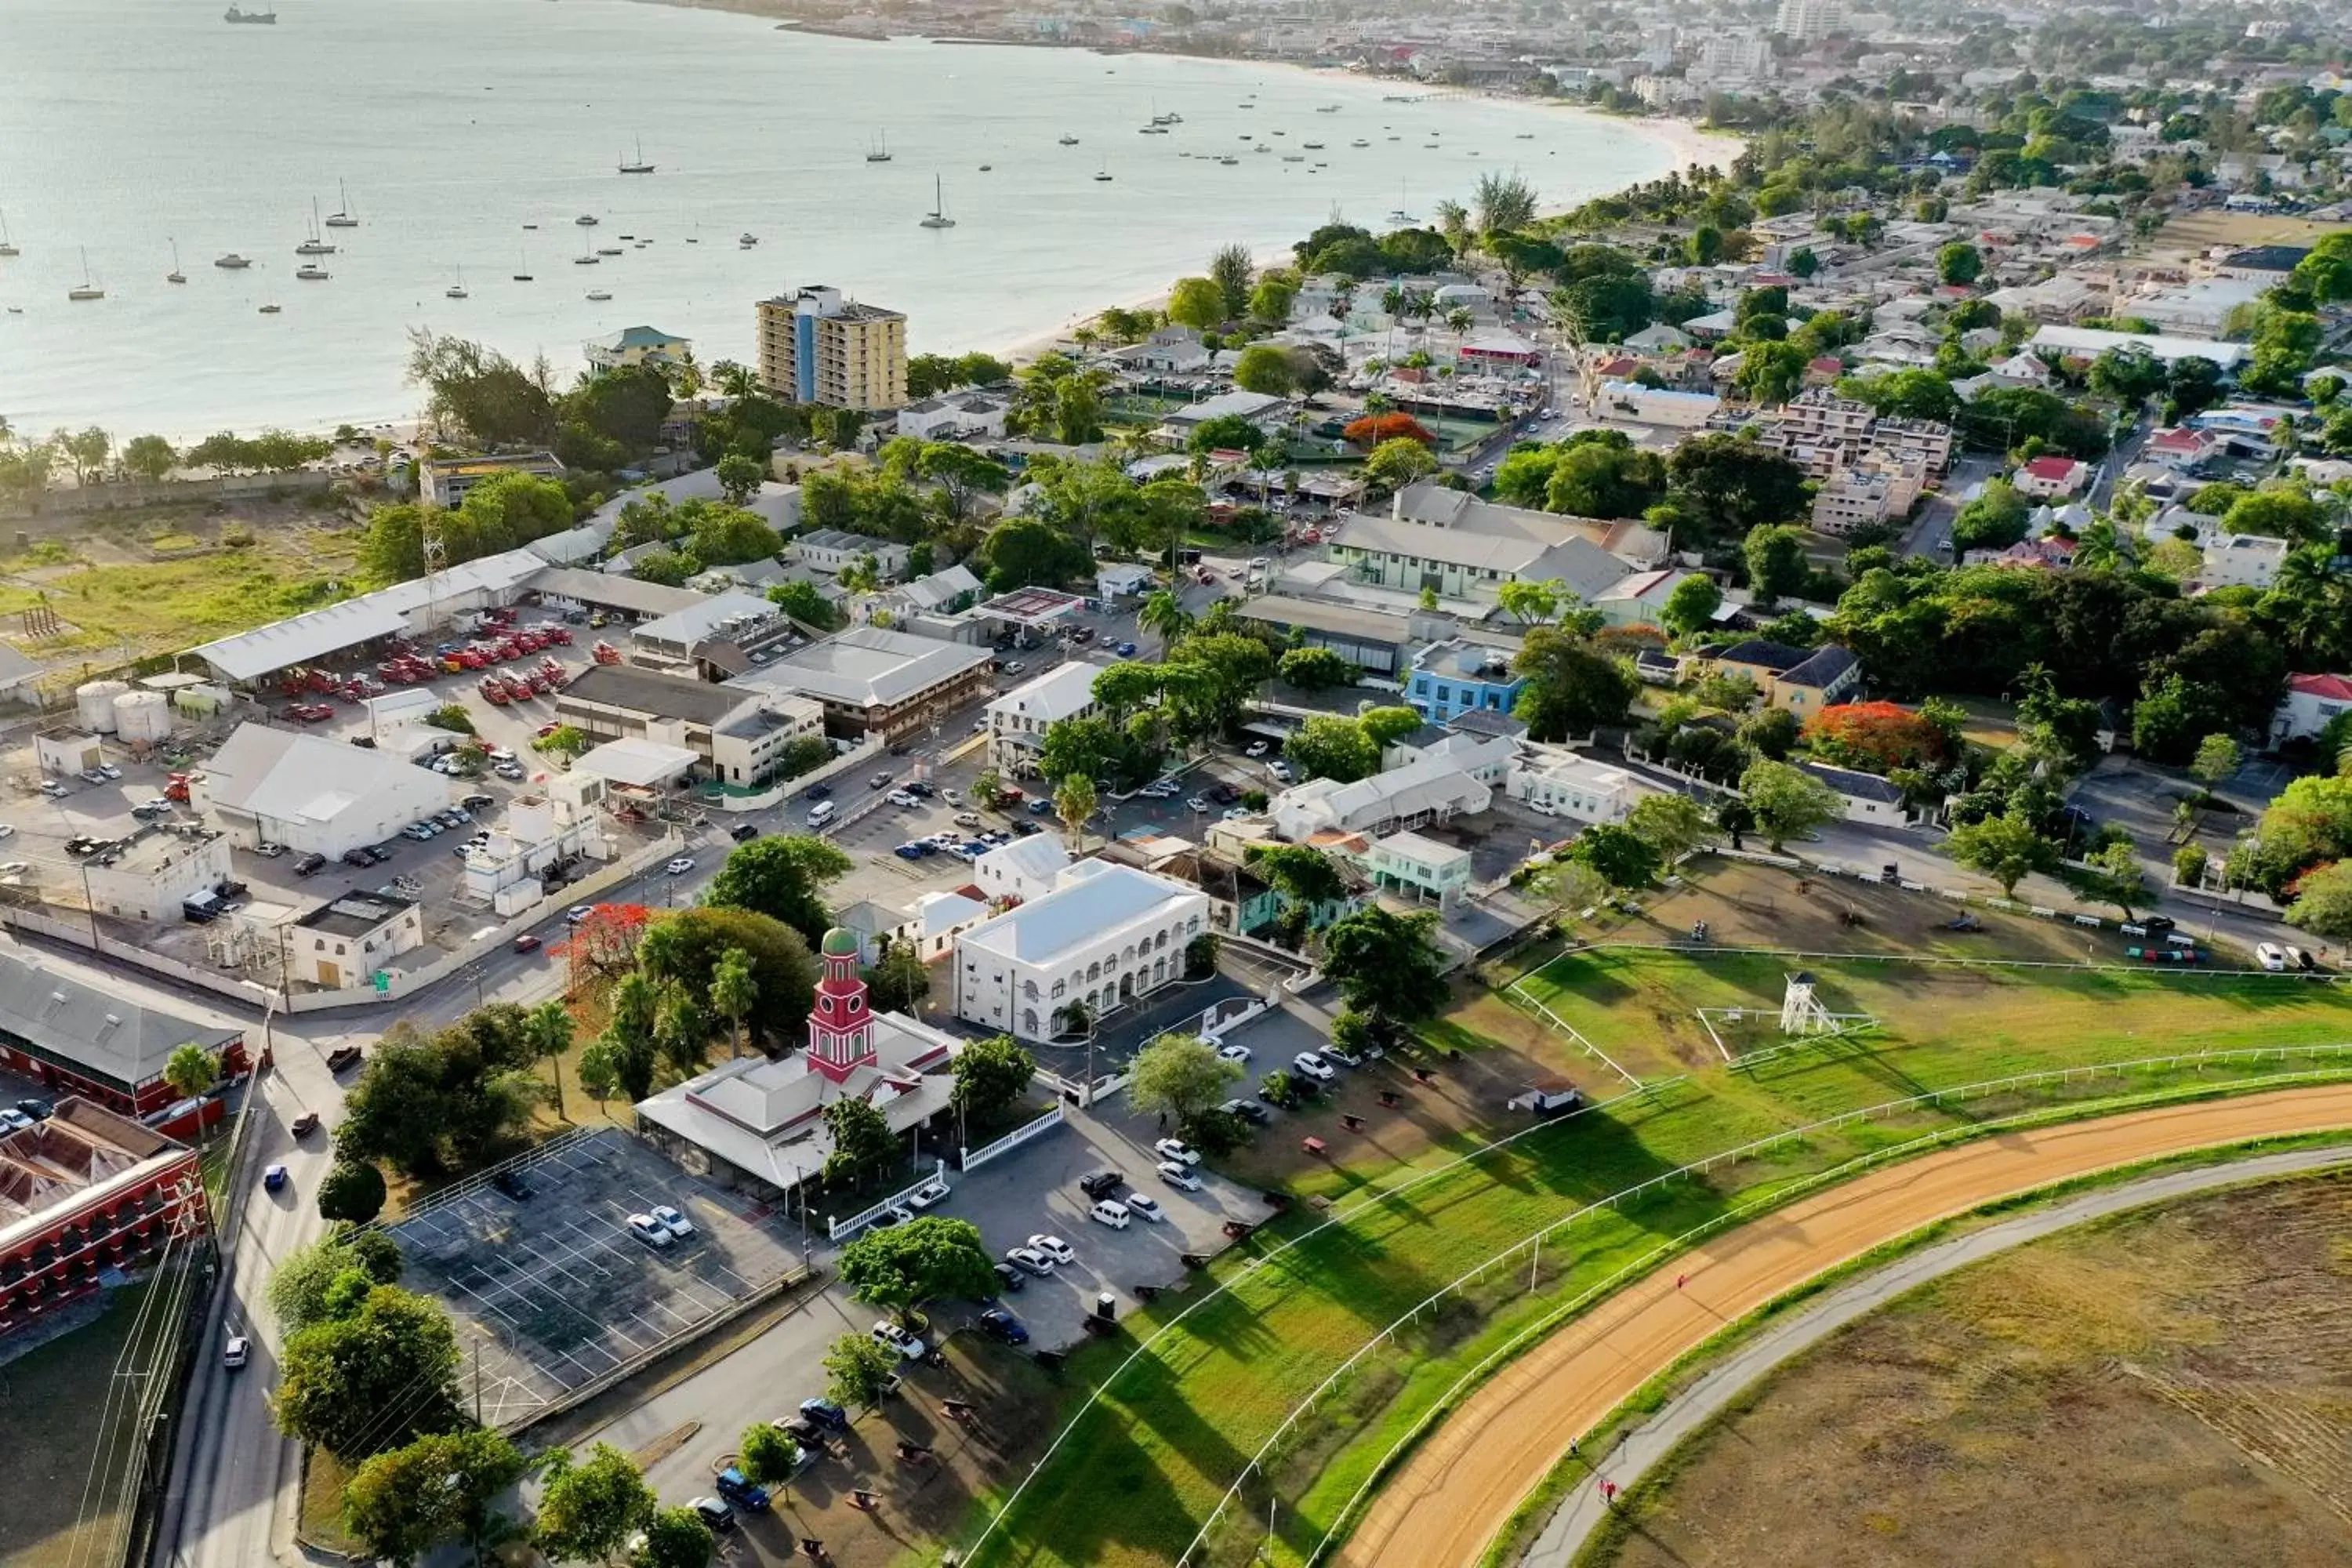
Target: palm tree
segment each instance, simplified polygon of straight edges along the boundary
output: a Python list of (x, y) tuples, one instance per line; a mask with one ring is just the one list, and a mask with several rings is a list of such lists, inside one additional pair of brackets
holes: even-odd
[(1397, 321), (1405, 311), (1409, 296), (1401, 284), (1391, 281), (1383, 290), (1381, 298), (1382, 310), (1388, 320), (1386, 341), (1388, 357), (1393, 359), (1394, 332)]
[(1435, 210), (1440, 230), (1458, 255), (1469, 250), (1473, 237), (1468, 211), (1461, 203), (1448, 199), (1440, 202)]
[(1150, 595), (1138, 615), (1138, 626), (1160, 636), (1163, 658), (1170, 646), (1191, 627), (1193, 619), (1184, 608), (1178, 594), (1163, 589)]
[(649, 980), (659, 982), (674, 978), (686, 957), (684, 935), (672, 921), (648, 923), (640, 937), (635, 955), (640, 971)]
[(1458, 335), (1466, 335), (1474, 322), (1474, 313), (1465, 306), (1456, 306), (1448, 311), (1445, 318), (1449, 328)]
[(682, 400), (693, 400), (705, 384), (704, 370), (695, 358), (691, 347), (680, 351), (672, 366), (670, 378), (676, 394)]
[(184, 1098), (194, 1098), (212, 1088), (219, 1079), (221, 1064), (217, 1057), (193, 1041), (177, 1047), (168, 1058), (163, 1075), (165, 1084)]
[(759, 991), (749, 953), (740, 948), (730, 947), (721, 953), (711, 973), (710, 1000), (713, 1011), (728, 1020), (733, 1036), (733, 1055), (740, 1058), (742, 1054), (744, 1022), (757, 1003)]
[(654, 1031), (656, 1047), (681, 1077), (689, 1077), (701, 1067), (707, 1052), (709, 1018), (699, 1000), (682, 985), (672, 984), (663, 987)]
[(1062, 780), (1054, 796), (1055, 813), (1071, 837), (1073, 852), (1084, 847), (1084, 826), (1097, 805), (1097, 794), (1093, 781), (1081, 774), (1073, 774)]
[(560, 1058), (573, 1042), (574, 1022), (559, 1000), (551, 999), (534, 1006), (525, 1017), (525, 1031), (536, 1057), (549, 1061), (553, 1080), (554, 1097), (559, 1117), (569, 1121), (562, 1100)]
[(757, 395), (761, 389), (756, 373), (749, 367), (730, 360), (720, 360), (710, 367), (710, 379), (722, 394), (731, 399), (744, 399)]

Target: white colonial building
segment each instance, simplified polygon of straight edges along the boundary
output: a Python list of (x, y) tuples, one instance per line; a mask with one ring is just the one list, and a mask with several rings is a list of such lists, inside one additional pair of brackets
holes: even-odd
[(1062, 1032), (1060, 1016), (1076, 1004), (1096, 1019), (1183, 975), (1186, 945), (1209, 928), (1210, 900), (1192, 885), (1099, 859), (1087, 859), (1064, 869), (1055, 889), (961, 934), (953, 954), (954, 1012), (967, 1022), (1033, 1041), (1045, 1041)]
[(1646, 790), (1630, 773), (1604, 765), (1564, 747), (1530, 743), (1512, 765), (1505, 784), (1506, 795), (1542, 815), (1562, 816), (1584, 823), (1612, 824), (1623, 821)]
[(1045, 731), (1055, 722), (1090, 716), (1097, 710), (1092, 687), (1102, 668), (1084, 661), (1071, 661), (1042, 674), (990, 702), (985, 710), (989, 737), (989, 765), (1007, 775), (1024, 776), (1035, 774)]

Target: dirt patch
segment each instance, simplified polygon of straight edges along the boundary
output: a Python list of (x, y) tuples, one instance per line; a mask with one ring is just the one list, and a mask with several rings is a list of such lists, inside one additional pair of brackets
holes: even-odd
[(1930, 1285), (1794, 1363), (1678, 1457), (1674, 1480), (1645, 1507), (1629, 1539), (1584, 1560), (1637, 1568), (1754, 1562), (1754, 1542), (1769, 1540), (1773, 1559), (1823, 1566), (1902, 1562), (1954, 1566), (2125, 1562), (2146, 1565), (2343, 1563), (2352, 1548), (2352, 1322), (2340, 1309), (2352, 1272), (2352, 1177), (2337, 1176), (2215, 1196), (2051, 1238)]

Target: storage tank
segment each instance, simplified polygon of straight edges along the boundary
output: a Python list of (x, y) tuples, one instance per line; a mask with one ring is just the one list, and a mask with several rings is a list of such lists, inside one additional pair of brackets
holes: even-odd
[(131, 690), (128, 684), (121, 680), (103, 679), (86, 683), (77, 689), (76, 697), (78, 723), (82, 730), (94, 734), (113, 734), (116, 729), (115, 700)]
[(122, 742), (134, 745), (157, 743), (168, 740), (173, 727), (170, 700), (163, 692), (141, 690), (117, 696), (112, 704), (115, 731)]

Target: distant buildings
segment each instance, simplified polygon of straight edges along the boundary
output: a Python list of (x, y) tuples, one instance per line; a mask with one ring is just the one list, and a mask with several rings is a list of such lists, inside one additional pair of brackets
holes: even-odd
[(1843, 0), (1780, 0), (1774, 29), (1800, 43), (1815, 42), (1840, 31), (1848, 26)]
[(584, 343), (583, 353), (593, 371), (605, 372), (648, 364), (665, 368), (676, 366), (692, 355), (691, 341), (648, 326), (633, 326)]
[(45, 1121), (0, 1134), (0, 1336), (57, 1321), (53, 1315), (67, 1304), (155, 1261), (173, 1237), (185, 1238), (203, 1230), (207, 1210), (197, 1151), (84, 1099), (67, 1099)]
[(1055, 723), (1088, 717), (1097, 710), (1092, 687), (1102, 668), (1081, 660), (1062, 664), (997, 698), (986, 707), (990, 765), (1011, 777), (1035, 774), (1046, 731)]
[(838, 289), (815, 284), (758, 303), (759, 377), (769, 393), (783, 401), (870, 412), (898, 408), (907, 403), (906, 317), (901, 313), (846, 300)]

